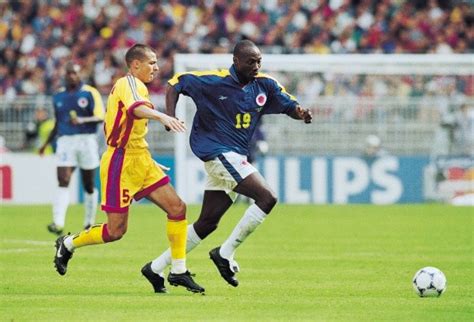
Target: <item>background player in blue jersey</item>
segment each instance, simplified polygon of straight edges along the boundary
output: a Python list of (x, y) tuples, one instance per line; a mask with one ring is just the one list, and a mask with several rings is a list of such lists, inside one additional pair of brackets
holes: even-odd
[[(174, 116), (179, 94), (191, 97), (197, 106), (190, 137), (191, 150), (204, 162), (207, 178), (201, 212), (197, 221), (188, 227), (187, 244), (187, 251), (191, 250), (216, 229), (221, 218), (235, 200), (237, 193), (255, 200), (254, 204), (250, 205), (226, 241), (219, 247), (212, 249), (209, 254), (224, 279), (235, 288), (238, 284), (235, 274), (239, 269), (234, 257), (235, 250), (264, 220), (276, 204), (277, 198), (262, 176), (247, 160), (249, 145), (252, 135), (262, 115), (282, 113), (310, 124), (313, 118), (310, 110), (301, 108), (296, 99), (291, 95), (274, 79), (259, 72), (262, 56), (257, 46), (252, 41), (242, 40), (235, 46), (233, 54), (233, 64), (229, 70), (222, 70), (191, 72), (176, 75), (170, 80), (166, 95), (166, 110), (169, 115)], [(162, 273), (171, 260), (169, 250), (152, 262), (151, 267), (156, 274)]]
[(93, 87), (82, 83), (80, 76), (80, 65), (70, 62), (65, 65), (65, 87), (53, 96), (53, 104), (55, 116), (55, 125), (49, 136), (39, 150), (41, 156), (50, 142), (57, 136), (57, 146), (56, 150), (57, 166), (58, 191), (53, 203), (53, 222), (46, 227), (50, 232), (60, 235), (64, 228), (66, 214), (70, 199), (68, 186), (73, 172), (77, 166), (81, 169), (82, 182), (85, 190), (84, 199), (85, 212), (84, 227), (87, 228), (94, 224), (98, 200), (98, 192), (94, 185), (95, 171), (99, 164), (99, 155), (97, 137), (97, 124), (103, 121), (104, 115), (104, 109), (102, 99), (98, 91)]

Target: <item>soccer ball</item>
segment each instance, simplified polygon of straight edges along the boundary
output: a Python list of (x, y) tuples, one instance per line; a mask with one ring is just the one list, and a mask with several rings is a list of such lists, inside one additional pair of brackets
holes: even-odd
[(437, 268), (433, 267), (424, 267), (416, 272), (413, 279), (413, 286), (416, 293), (421, 297), (438, 297), (445, 292), (447, 285), (447, 281), (445, 276), (442, 271)]

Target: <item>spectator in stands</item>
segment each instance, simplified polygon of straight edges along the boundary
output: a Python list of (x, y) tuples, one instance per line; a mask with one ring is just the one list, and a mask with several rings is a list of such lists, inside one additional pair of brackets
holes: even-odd
[[(38, 107), (35, 111), (34, 121), (28, 122), (26, 127), (25, 134), (25, 147), (28, 149), (37, 150), (47, 141), (49, 136), (55, 125), (55, 121), (49, 117), (48, 112), (44, 107)], [(54, 138), (46, 147), (43, 153), (44, 155), (48, 155), (53, 154), (56, 146), (56, 139)]]
[(0, 155), (1, 153), (5, 153), (9, 152), (9, 150), (6, 146), (5, 142), (5, 138), (4, 137), (0, 135)]
[(466, 103), (461, 103), (459, 110), (453, 110), (442, 119), (441, 125), (447, 132), (449, 143), (449, 154), (454, 155), (467, 155), (474, 156), (474, 107)]
[(367, 136), (365, 140), (364, 151), (363, 156), (367, 159), (372, 159), (385, 156), (389, 153), (382, 147), (382, 143), (381, 138), (376, 135), (372, 134)]
[[(285, 1), (260, 2), (256, 1), (214, 1), (194, 2), (174, 0), (164, 4), (127, 1), (106, 0), (65, 3), (33, 2), (23, 1), (0, 5), (0, 64), (7, 66), (9, 71), (6, 77), (0, 78), (0, 89), (13, 82), (19, 95), (30, 92), (52, 94), (57, 88), (59, 76), (54, 70), (67, 59), (81, 62), (83, 66), (91, 66), (86, 79), (94, 79), (94, 70), (102, 70), (108, 64), (100, 54), (113, 47), (116, 61), (120, 61), (126, 47), (139, 40), (158, 48), (167, 43), (167, 52), (221, 52), (229, 49), (222, 39), (232, 42), (245, 38), (253, 40), (264, 52), (281, 53), (300, 52), (333, 53), (403, 53), (450, 52), (469, 53), (474, 51), (474, 29), (470, 27), (474, 18), (474, 8), (465, 1), (443, 1), (431, 0), (427, 3), (389, 0), (372, 2), (362, 1), (307, 1), (299, 0), (289, 3)], [(107, 84), (101, 88), (103, 94), (108, 94), (110, 77), (114, 80), (126, 67), (118, 64), (111, 69), (106, 67), (106, 78), (97, 80)], [(163, 93), (167, 75), (160, 78), (151, 88), (152, 92)], [(14, 74), (18, 63), (24, 71), (21, 75)], [(172, 65), (173, 55), (169, 55), (167, 65)], [(186, 41), (169, 41), (176, 38)]]

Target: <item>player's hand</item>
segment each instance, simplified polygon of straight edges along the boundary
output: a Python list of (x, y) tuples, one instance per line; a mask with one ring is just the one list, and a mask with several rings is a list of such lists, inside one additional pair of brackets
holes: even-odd
[(38, 151), (39, 154), (42, 158), (44, 155), (44, 154), (46, 147), (45, 145), (44, 145), (40, 147)]
[(72, 110), (69, 113), (70, 117), (70, 121), (73, 125), (77, 125), (77, 115), (76, 111)]
[(176, 118), (163, 114), (161, 121), (167, 131), (180, 132), (184, 132), (186, 131), (186, 127), (183, 121), (180, 120)]
[(299, 106), (295, 109), (297, 109), (297, 113), (304, 122), (304, 123), (308, 124), (312, 122), (312, 113), (310, 109), (303, 109), (303, 108)]

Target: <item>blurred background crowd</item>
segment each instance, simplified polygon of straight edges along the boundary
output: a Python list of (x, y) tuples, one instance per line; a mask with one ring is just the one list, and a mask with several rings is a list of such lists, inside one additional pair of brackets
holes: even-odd
[[(117, 77), (124, 75), (123, 59), (126, 49), (136, 41), (153, 45), (160, 57), (160, 76), (150, 87), (151, 93), (163, 94), (165, 82), (173, 75), (173, 57), (175, 53), (230, 53), (235, 42), (243, 38), (251, 39), (266, 53), (348, 54), (353, 53), (474, 53), (474, 11), (472, 3), (467, 1), (419, 0), (412, 1), (392, 0), (373, 1), (369, 0), (190, 0), (147, 1), (142, 0), (45, 0), (41, 1), (0, 1), (0, 93), (7, 100), (15, 100), (16, 95), (31, 94), (52, 94), (61, 84), (61, 67), (67, 60), (74, 60), (83, 66), (84, 80), (106, 95)], [(474, 92), (472, 77), (428, 81), (412, 77), (364, 77), (338, 78), (333, 75), (321, 75), (293, 86), (297, 95), (350, 94), (361, 96), (385, 95), (390, 91), (397, 95), (415, 95), (440, 89), (472, 96)]]

